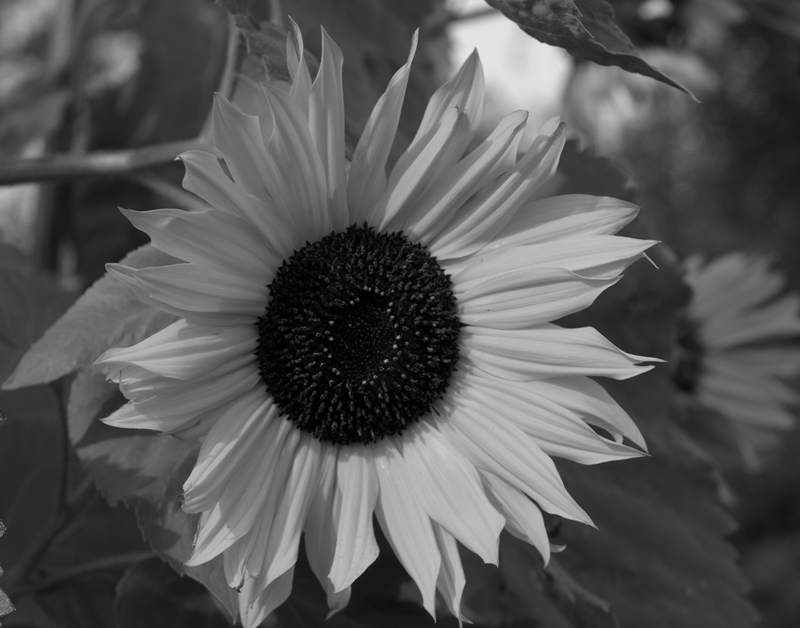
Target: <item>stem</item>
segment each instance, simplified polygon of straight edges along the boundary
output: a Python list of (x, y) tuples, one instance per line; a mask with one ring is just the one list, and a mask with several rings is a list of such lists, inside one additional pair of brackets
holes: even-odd
[(135, 552), (133, 553), (123, 554), (116, 556), (106, 557), (85, 563), (74, 568), (65, 570), (57, 574), (32, 583), (29, 591), (37, 591), (46, 589), (67, 580), (94, 572), (128, 566), (149, 558), (156, 555), (152, 552)]
[(3, 581), (3, 589), (8, 596), (13, 599), (27, 590), (27, 582), (29, 574), (48, 550), (68, 518), (68, 512), (62, 511), (54, 516), (51, 524), (37, 540), (35, 544), (27, 551), (17, 563), (4, 574)]
[(0, 186), (36, 182), (92, 177), (108, 177), (119, 176), (173, 161), (181, 153), (192, 149), (212, 150), (207, 143), (198, 138), (194, 138), (133, 149), (114, 151), (100, 151), (84, 154), (59, 154), (29, 159), (0, 159)]

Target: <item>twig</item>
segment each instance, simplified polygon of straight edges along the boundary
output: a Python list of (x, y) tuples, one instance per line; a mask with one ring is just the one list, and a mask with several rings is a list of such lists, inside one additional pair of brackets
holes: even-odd
[(107, 557), (85, 563), (35, 582), (31, 584), (30, 590), (36, 591), (46, 589), (66, 580), (89, 573), (122, 567), (126, 567), (155, 556), (154, 552), (136, 552)]
[(99, 151), (83, 154), (59, 154), (29, 159), (0, 159), (0, 185), (12, 185), (25, 183), (62, 180), (68, 179), (127, 175), (133, 172), (173, 161), (181, 152), (196, 149), (213, 151), (209, 144), (197, 138), (137, 148), (115, 151)]

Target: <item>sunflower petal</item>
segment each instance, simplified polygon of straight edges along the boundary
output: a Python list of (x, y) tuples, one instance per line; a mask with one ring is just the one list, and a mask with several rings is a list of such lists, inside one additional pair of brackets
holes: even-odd
[(352, 223), (359, 224), (365, 220), (378, 198), (384, 193), (386, 185), (386, 164), (395, 136), (405, 95), (411, 65), (417, 46), (418, 32), (414, 33), (407, 63), (397, 71), (375, 106), (354, 151), (348, 181), (348, 197)]
[(378, 556), (379, 550), (375, 539), (372, 520), (378, 496), (378, 483), (371, 448), (357, 444), (343, 449), (339, 457), (337, 468), (337, 482), (341, 496), (340, 514), (337, 529), (336, 549), (329, 577), (336, 591), (340, 591), (350, 586)]
[(419, 496), (415, 494), (413, 485), (407, 476), (402, 460), (402, 456), (390, 437), (373, 445), (380, 491), (376, 512), (381, 528), (401, 563), (420, 589), (424, 607), (435, 619), (435, 598), (436, 584), (441, 564), (441, 558), (429, 518), (419, 504)]

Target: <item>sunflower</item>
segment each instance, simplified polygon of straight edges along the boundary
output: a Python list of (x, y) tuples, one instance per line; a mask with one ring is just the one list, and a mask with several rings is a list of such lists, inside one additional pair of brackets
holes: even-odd
[(792, 293), (780, 296), (786, 285), (782, 273), (771, 269), (767, 258), (741, 252), (732, 252), (707, 263), (698, 255), (687, 259), (685, 280), (693, 288), (693, 296), (678, 329), (678, 358), (673, 376), (677, 386), (700, 404), (716, 411), (729, 420), (729, 429), (747, 465), (752, 469), (760, 467), (765, 453), (776, 443), (780, 433), (795, 425), (795, 416), (786, 406), (800, 402), (800, 395), (781, 381), (800, 372), (800, 345), (786, 342), (800, 335), (800, 297)]
[(352, 584), (377, 557), (373, 515), (403, 566), (419, 587), (425, 608), (433, 615), (436, 589), (458, 618), (465, 577), (459, 557), (458, 542), (491, 564), (498, 561), (498, 537), (503, 528), (533, 544), (547, 561), (550, 549), (541, 510), (588, 524), (591, 520), (566, 490), (550, 456), (591, 464), (640, 455), (645, 443), (631, 419), (589, 375), (626, 379), (647, 370), (645, 358), (622, 352), (592, 328), (564, 329), (549, 321), (586, 307), (653, 243), (611, 235), (634, 218), (638, 208), (618, 200), (579, 195), (529, 200), (555, 170), (564, 141), (563, 124), (547, 123), (529, 149), (517, 157), (526, 114), (513, 112), (484, 140), (477, 139), (484, 97), (482, 68), (475, 53), (430, 100), (415, 138), (386, 175), (387, 161), (396, 132), (415, 46), (377, 103), (348, 164), (345, 155), (341, 49), (324, 32), (320, 69), (312, 83), (297, 28), (287, 44), (292, 83), (286, 91), (265, 84), (260, 115), (247, 115), (220, 96), (213, 106), (213, 142), (226, 167), (211, 153), (194, 151), (180, 155), (186, 169), (184, 187), (206, 201), (208, 209), (123, 212), (161, 250), (186, 262), (137, 270), (113, 263), (107, 269), (143, 301), (178, 317), (178, 321), (133, 347), (110, 349), (97, 360), (130, 401), (104, 420), (107, 424), (202, 440), (196, 465), (184, 485), (183, 511), (201, 514), (189, 565), (200, 565), (222, 554), (228, 584), (238, 589), (243, 625), (254, 627), (289, 596), (302, 534), (311, 567), (326, 591), (332, 611), (347, 605)]

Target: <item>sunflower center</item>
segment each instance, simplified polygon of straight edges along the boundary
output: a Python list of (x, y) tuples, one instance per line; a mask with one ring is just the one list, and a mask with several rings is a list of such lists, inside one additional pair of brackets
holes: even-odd
[(280, 408), (299, 428), (322, 440), (338, 444), (368, 443), (399, 432), (430, 410), (433, 402), (444, 395), (458, 359), (458, 342), (460, 326), (451, 281), (425, 247), (412, 243), (401, 233), (378, 233), (365, 225), (330, 235), (299, 250), (283, 262), (270, 286), (270, 298), (265, 315), (258, 322), (260, 342), (257, 353), (263, 382)]
[(702, 366), (704, 351), (704, 347), (699, 337), (697, 325), (686, 316), (679, 318), (677, 325), (677, 342), (678, 356), (672, 376), (673, 380), (678, 388), (688, 393), (694, 393), (697, 388), (698, 382), (702, 372)]

